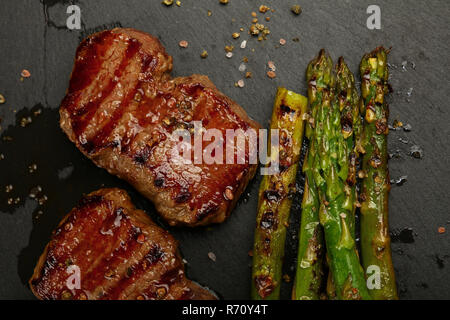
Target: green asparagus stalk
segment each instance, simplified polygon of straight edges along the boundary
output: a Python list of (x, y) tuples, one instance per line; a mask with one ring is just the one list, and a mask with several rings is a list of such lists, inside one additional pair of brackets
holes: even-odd
[(295, 279), (292, 296), (294, 300), (319, 300), (323, 273), (323, 231), (319, 221), (319, 202), (318, 195), (313, 176), (312, 169), (315, 151), (314, 144), (310, 142), (310, 147), (303, 164), (303, 171), (305, 175), (305, 184), (303, 197), (299, 237), (299, 244), (296, 274)]
[[(355, 238), (355, 215), (358, 201), (357, 197), (356, 182), (356, 169), (357, 161), (361, 148), (360, 143), (362, 126), (359, 111), (359, 106), (360, 98), (355, 86), (355, 82), (354, 77), (342, 57), (340, 57), (336, 66), (336, 90), (335, 103), (339, 106), (340, 114), (341, 131), (345, 140), (347, 145), (346, 150), (346, 156), (349, 167), (344, 189), (346, 200), (352, 202), (352, 211), (346, 218), (352, 237)], [(328, 272), (327, 293), (329, 299), (335, 299), (336, 295), (336, 291), (332, 277), (332, 273)]]
[(332, 60), (322, 49), (318, 57), (309, 63), (307, 71), (308, 93), (312, 110), (317, 109), (315, 113), (313, 135), (314, 142), (317, 148), (313, 168), (313, 174), (319, 196), (319, 220), (324, 229), (325, 239), (329, 257), (331, 270), (338, 299), (370, 299), (364, 276), (364, 272), (360, 264), (354, 238), (351, 231), (352, 227), (348, 221), (353, 214), (354, 210), (351, 192), (348, 192), (346, 182), (349, 173), (348, 148), (346, 140), (342, 131), (339, 105), (335, 100), (335, 88), (336, 78), (333, 72)]
[[(373, 272), (379, 271), (379, 284), (376, 283), (376, 273), (374, 279), (374, 283), (370, 285), (372, 273), (368, 272), (368, 282), (371, 294), (374, 299), (398, 299), (397, 291), (391, 253), (388, 217), (388, 200), (390, 185), (388, 167), (387, 143), (388, 125), (388, 106), (384, 99), (388, 91), (388, 85), (387, 52), (382, 46), (363, 56), (360, 66), (360, 71), (362, 79), (361, 89), (364, 106), (361, 111), (364, 118), (364, 129), (362, 141), (362, 146), (365, 151), (363, 159), (363, 176), (361, 200), (361, 242), (362, 260), (366, 273), (371, 267)], [(373, 269), (373, 265), (380, 269)]]
[(348, 216), (347, 221), (353, 237), (355, 237), (355, 214), (358, 201), (357, 197), (356, 184), (357, 159), (359, 158), (359, 154), (362, 149), (361, 144), (361, 135), (362, 127), (361, 118), (359, 112), (360, 102), (360, 98), (355, 86), (355, 82), (354, 77), (342, 57), (340, 57), (336, 69), (336, 92), (335, 103), (339, 106), (340, 116), (341, 131), (346, 143), (346, 157), (348, 164), (348, 171), (344, 190), (347, 197), (347, 201), (350, 201), (352, 205), (352, 214)]
[[(281, 281), (282, 277), (282, 261), (284, 254), (286, 231), (289, 219), (293, 191), (295, 187), (295, 179), (298, 167), (304, 129), (304, 116), (307, 111), (307, 98), (284, 88), (278, 88), (271, 120), (271, 129), (278, 129), (280, 134), (279, 154), (280, 173), (264, 176), (260, 185), (257, 221), (254, 240), (252, 278), (252, 286), (251, 295), (252, 299), (279, 299)], [(269, 140), (268, 150), (271, 150), (271, 145)], [(272, 152), (271, 157), (275, 156)]]
[[(328, 275), (326, 287), (326, 293), (328, 300), (337, 300), (336, 289), (334, 282), (332, 274), (332, 273), (329, 269)], [(327, 254), (327, 264), (329, 267), (329, 257)]]
[[(309, 140), (309, 148), (304, 161), (302, 170), (305, 176), (305, 182), (302, 206), (299, 236), (299, 241), (296, 272), (292, 295), (292, 300), (319, 300), (323, 274), (323, 251), (324, 247), (323, 230), (319, 220), (319, 198), (313, 175), (313, 169), (316, 150), (314, 135), (314, 124), (313, 120), (316, 116), (318, 108), (311, 108), (308, 124), (306, 126), (306, 136)], [(316, 102), (317, 96), (313, 96), (309, 93), (309, 101), (312, 106)]]

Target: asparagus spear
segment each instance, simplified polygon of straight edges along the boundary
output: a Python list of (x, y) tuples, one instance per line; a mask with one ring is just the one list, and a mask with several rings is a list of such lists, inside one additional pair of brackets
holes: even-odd
[(380, 271), (380, 287), (371, 289), (371, 294), (374, 299), (398, 299), (394, 272), (391, 255), (388, 216), (388, 198), (390, 187), (387, 159), (388, 106), (384, 99), (388, 91), (387, 80), (388, 80), (387, 55), (386, 51), (382, 46), (363, 56), (360, 66), (360, 71), (362, 79), (361, 89), (365, 107), (361, 111), (364, 118), (364, 129), (362, 143), (365, 153), (363, 159), (363, 169), (364, 177), (362, 185), (361, 204), (361, 238), (362, 260), (365, 270), (371, 266), (378, 266)]
[(356, 181), (357, 160), (362, 149), (361, 144), (361, 135), (362, 127), (361, 118), (359, 112), (360, 98), (355, 86), (355, 82), (354, 77), (342, 57), (340, 57), (336, 68), (336, 94), (335, 103), (339, 105), (340, 115), (341, 132), (346, 142), (346, 157), (348, 165), (348, 171), (344, 190), (347, 197), (347, 201), (351, 202), (352, 214), (348, 216), (347, 221), (353, 237), (355, 237), (355, 216), (357, 200)]
[[(302, 208), (299, 235), (299, 241), (296, 273), (292, 295), (292, 299), (297, 300), (318, 300), (320, 297), (320, 292), (323, 274), (323, 249), (324, 245), (323, 232), (319, 219), (319, 197), (313, 174), (314, 161), (316, 153), (316, 149), (314, 135), (314, 122), (312, 121), (316, 116), (318, 108), (311, 108), (309, 120), (306, 126), (306, 136), (309, 140), (309, 148), (304, 161), (302, 170), (305, 175), (305, 181), (304, 192), (302, 202)], [(317, 96), (312, 96), (310, 91), (308, 91), (308, 97), (311, 105), (317, 105)]]
[[(307, 98), (284, 88), (278, 88), (271, 120), (271, 129), (279, 129), (280, 136), (279, 153), (280, 172), (277, 174), (264, 176), (260, 185), (257, 221), (254, 240), (252, 278), (252, 286), (251, 295), (252, 299), (278, 299), (279, 297), (282, 274), (282, 261), (284, 253), (286, 234), (292, 200), (292, 192), (295, 187), (295, 179), (298, 167), (304, 129), (304, 115), (307, 110)], [(270, 140), (268, 150), (271, 150)]]
[(326, 292), (328, 300), (336, 300), (337, 298), (336, 293), (336, 289), (332, 275), (331, 271), (330, 273), (329, 271), (328, 275), (326, 287)]
[[(346, 196), (346, 201), (350, 201), (352, 205), (352, 211), (346, 218), (352, 237), (355, 238), (355, 216), (357, 204), (356, 175), (356, 169), (357, 161), (361, 147), (361, 129), (362, 131), (361, 118), (359, 112), (359, 106), (360, 98), (355, 86), (355, 81), (353, 75), (342, 57), (340, 57), (336, 66), (336, 90), (335, 103), (339, 106), (340, 114), (341, 131), (347, 144), (346, 151), (346, 156), (349, 167), (344, 189)], [(332, 277), (332, 273), (328, 272), (327, 291), (329, 299), (336, 299), (336, 291)]]
[(353, 213), (353, 205), (351, 193), (346, 190), (346, 182), (349, 170), (347, 144), (345, 140), (340, 121), (339, 104), (334, 101), (335, 93), (335, 76), (332, 70), (332, 60), (322, 49), (318, 57), (309, 63), (307, 71), (308, 91), (312, 110), (317, 109), (314, 121), (314, 142), (317, 148), (314, 161), (313, 174), (319, 195), (319, 218), (324, 230), (326, 244), (330, 261), (330, 269), (332, 273), (338, 299), (371, 299), (367, 289), (363, 270), (360, 264), (351, 230), (352, 226), (348, 222)]
[(303, 167), (303, 171), (305, 175), (305, 184), (302, 205), (301, 219), (299, 235), (299, 239), (298, 260), (295, 279), (292, 296), (294, 300), (319, 300), (323, 273), (322, 267), (323, 249), (323, 231), (319, 221), (319, 203), (317, 191), (313, 177), (312, 168), (314, 158), (315, 150), (313, 143), (310, 143), (309, 151), (305, 157)]

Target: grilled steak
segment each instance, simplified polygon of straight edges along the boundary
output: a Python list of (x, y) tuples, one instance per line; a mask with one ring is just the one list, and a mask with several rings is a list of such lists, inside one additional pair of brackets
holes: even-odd
[[(216, 128), (225, 135), (227, 129), (256, 129), (260, 126), (248, 117), (241, 107), (217, 90), (206, 76), (198, 75), (171, 79), (172, 59), (157, 39), (145, 33), (131, 29), (115, 29), (94, 34), (82, 42), (78, 48), (68, 90), (60, 109), (60, 126), (78, 148), (97, 165), (127, 181), (154, 203), (158, 212), (172, 225), (182, 224), (192, 226), (224, 221), (229, 214), (256, 170), (256, 164), (224, 164), (210, 164), (182, 163), (172, 156), (171, 150), (179, 143), (171, 135), (174, 130), (183, 128), (193, 133), (194, 121), (201, 121), (203, 129)], [(201, 151), (207, 146), (204, 142)], [(246, 160), (249, 155), (246, 149)]]
[[(135, 208), (126, 192), (119, 189), (102, 189), (85, 196), (79, 203), (62, 221), (54, 232), (50, 242), (39, 259), (29, 283), (34, 294), (41, 299), (215, 299), (214, 295), (187, 279), (184, 274), (184, 267), (177, 249), (177, 243), (169, 233), (155, 225), (144, 212)], [(69, 277), (78, 277), (78, 286), (77, 279)]]

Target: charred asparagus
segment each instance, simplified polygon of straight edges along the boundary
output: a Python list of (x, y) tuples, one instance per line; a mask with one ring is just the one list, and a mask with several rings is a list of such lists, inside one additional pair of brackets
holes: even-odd
[[(252, 286), (251, 295), (252, 299), (279, 299), (280, 285), (282, 275), (282, 259), (284, 255), (284, 250), (286, 234), (292, 200), (292, 192), (295, 188), (295, 179), (298, 167), (304, 129), (304, 115), (307, 110), (307, 98), (295, 93), (279, 87), (276, 97), (271, 122), (271, 129), (278, 129), (280, 133), (279, 154), (279, 174), (264, 175), (260, 187), (257, 220), (254, 241), (252, 277)], [(269, 141), (269, 150), (271, 150), (271, 145)], [(275, 153), (271, 153), (271, 157), (275, 156)]]
[(388, 85), (387, 52), (382, 46), (363, 57), (360, 66), (360, 71), (362, 79), (361, 90), (364, 103), (361, 111), (364, 118), (364, 129), (362, 143), (365, 153), (363, 159), (363, 173), (364, 177), (362, 185), (361, 204), (361, 244), (363, 265), (366, 271), (370, 270), (367, 275), (371, 294), (374, 299), (398, 299), (394, 272), (391, 255), (388, 216), (388, 198), (390, 187), (389, 175), (387, 162), (388, 107), (384, 97), (388, 91)]
[[(292, 295), (292, 299), (297, 300), (316, 300), (320, 298), (320, 292), (323, 274), (323, 253), (324, 247), (323, 230), (319, 220), (319, 198), (317, 189), (313, 175), (313, 169), (316, 152), (314, 133), (314, 121), (308, 121), (306, 128), (306, 136), (309, 141), (309, 148), (304, 161), (302, 170), (305, 176), (305, 183), (302, 204), (301, 218), (299, 234), (299, 242), (296, 272)], [(318, 108), (316, 107), (310, 109), (309, 119), (313, 120), (316, 116)], [(309, 94), (309, 101), (311, 105), (317, 106), (317, 95), (313, 96)]]
[(303, 171), (305, 175), (305, 184), (303, 197), (299, 237), (298, 259), (295, 279), (292, 296), (293, 300), (315, 300), (319, 299), (323, 273), (323, 231), (319, 221), (319, 204), (318, 195), (313, 176), (312, 169), (315, 151), (314, 144), (310, 142), (310, 147), (303, 164)]

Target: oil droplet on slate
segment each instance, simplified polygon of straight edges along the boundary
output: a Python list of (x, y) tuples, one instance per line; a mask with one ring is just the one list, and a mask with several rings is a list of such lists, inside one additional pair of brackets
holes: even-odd
[(407, 65), (407, 61), (405, 60), (406, 61), (402, 61), (401, 65), (402, 69), (402, 71), (407, 71), (407, 67), (406, 69)]
[(414, 238), (413, 229), (411, 228), (405, 228), (401, 230), (399, 230), (397, 229), (391, 232), (391, 242), (396, 243), (394, 242), (408, 243), (412, 243), (414, 242)]
[(395, 179), (391, 179), (390, 182), (392, 184), (396, 184), (398, 186), (402, 186), (407, 180), (407, 176), (405, 175), (403, 176), (398, 177), (400, 178)]
[(415, 158), (417, 159), (421, 159), (423, 156), (423, 152), (421, 148), (417, 145), (412, 145), (410, 149), (410, 155)]
[(395, 151), (388, 154), (389, 159), (396, 158), (401, 158), (401, 151), (402, 150), (399, 149), (395, 150)]
[(429, 287), (427, 283), (422, 282), (418, 284), (420, 285), (419, 286), (424, 289), (428, 289), (428, 287)]
[(399, 141), (404, 144), (408, 144), (409, 142), (409, 140), (404, 138), (398, 138)]
[(406, 132), (410, 132), (412, 129), (411, 123), (410, 125), (409, 123), (403, 126), (403, 130)]
[(388, 67), (388, 68), (392, 69), (396, 69), (399, 67), (397, 65), (389, 63), (387, 63)]
[(437, 264), (439, 269), (443, 269), (445, 265), (444, 266), (444, 261), (437, 253), (435, 256), (435, 260)]
[(412, 87), (408, 89), (406, 93), (407, 97), (411, 97), (412, 95), (412, 93), (414, 89)]

